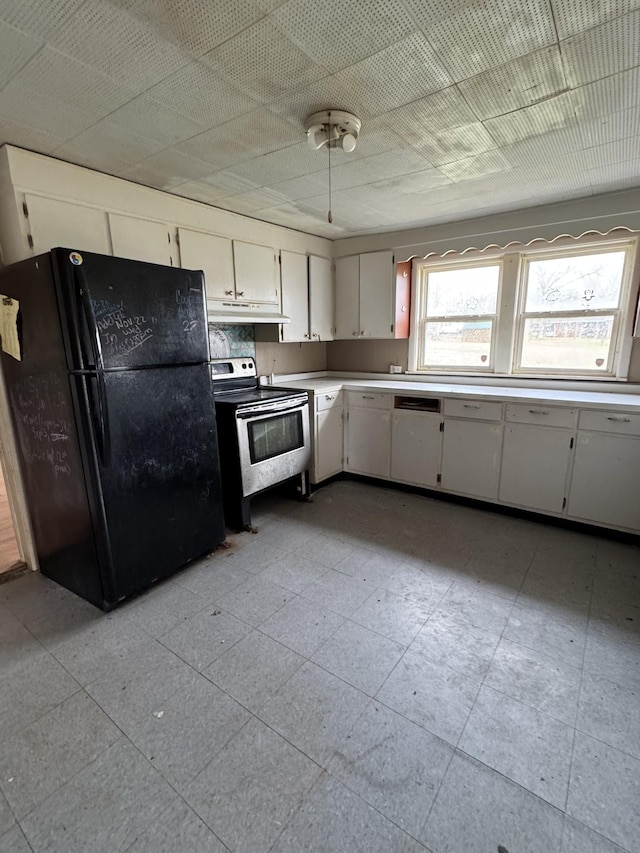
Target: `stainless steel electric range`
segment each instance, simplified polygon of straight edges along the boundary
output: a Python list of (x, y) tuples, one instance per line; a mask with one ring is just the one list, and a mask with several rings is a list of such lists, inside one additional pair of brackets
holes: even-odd
[(254, 358), (224, 358), (211, 361), (211, 373), (214, 391), (226, 526), (236, 529), (249, 529), (251, 525), (250, 501), (252, 496), (282, 482), (291, 481), (297, 485), (298, 493), (303, 497), (309, 494), (308, 471), (311, 457), (309, 428), (308, 397), (306, 392), (301, 392), (259, 387)]

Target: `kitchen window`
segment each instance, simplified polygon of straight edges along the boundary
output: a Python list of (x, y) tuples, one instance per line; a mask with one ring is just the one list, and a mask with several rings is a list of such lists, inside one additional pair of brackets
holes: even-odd
[(546, 250), (509, 251), (476, 260), (418, 262), (416, 273), (416, 294), (410, 349), (410, 369), (419, 372), (544, 376), (567, 378), (624, 378), (628, 366), (631, 338), (632, 269), (635, 261), (636, 241), (585, 243)]
[(493, 261), (489, 264), (457, 265), (446, 268), (434, 268), (422, 267), (421, 272), (421, 285), (422, 307), (418, 343), (421, 368), (493, 370), (494, 333), (497, 317), (501, 272), (501, 263)]

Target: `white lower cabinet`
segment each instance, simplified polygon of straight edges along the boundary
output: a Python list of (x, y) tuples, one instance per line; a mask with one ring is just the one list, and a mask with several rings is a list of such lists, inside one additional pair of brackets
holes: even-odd
[(445, 399), (422, 411), (397, 404), (400, 399), (389, 394), (364, 391), (345, 391), (347, 412), (343, 419), (342, 392), (316, 393), (314, 400), (315, 443), (312, 482), (317, 483), (343, 471), (461, 495), (633, 532), (640, 533), (640, 413), (624, 413), (556, 406), (502, 402), (461, 397)]
[(496, 501), (498, 494), (503, 424), (482, 421), (446, 419), (444, 423), (441, 485), (443, 490), (450, 491)]
[(346, 469), (351, 472), (388, 479), (390, 475), (391, 443), (391, 399), (388, 395), (351, 393), (349, 394), (348, 411), (347, 452)]
[(499, 495), (501, 501), (527, 508), (557, 513), (562, 512), (565, 503), (567, 472), (572, 452), (573, 436), (569, 430), (534, 425), (509, 423), (505, 428)]
[(314, 464), (312, 474), (312, 482), (318, 483), (341, 472), (343, 468), (343, 415), (342, 406), (316, 412), (315, 419), (315, 425)]
[(437, 487), (442, 449), (441, 415), (430, 413), (398, 410), (394, 410), (392, 421), (391, 464), (391, 480), (426, 487)]
[(569, 516), (576, 519), (599, 523), (640, 532), (640, 437), (634, 437), (593, 432), (579, 432), (577, 440), (567, 511)]

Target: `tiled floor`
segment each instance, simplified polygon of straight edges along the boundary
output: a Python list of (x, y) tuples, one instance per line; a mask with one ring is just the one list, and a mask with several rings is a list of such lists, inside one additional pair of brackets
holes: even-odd
[(363, 484), (342, 482), (320, 490), (309, 505), (269, 497), (259, 502), (259, 533), (236, 536), (233, 547), (203, 561), (107, 616), (39, 576), (23, 576), (0, 587), (0, 853), (40, 852), (237, 853), (425, 853), (609, 853), (640, 850), (640, 550), (633, 546)]

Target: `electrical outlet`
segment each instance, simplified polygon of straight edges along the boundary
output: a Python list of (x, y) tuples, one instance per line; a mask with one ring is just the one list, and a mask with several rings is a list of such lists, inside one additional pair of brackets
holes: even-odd
[(402, 372), (402, 366), (400, 365), (395, 365), (391, 364), (389, 368), (390, 375), (391, 374), (401, 374)]

